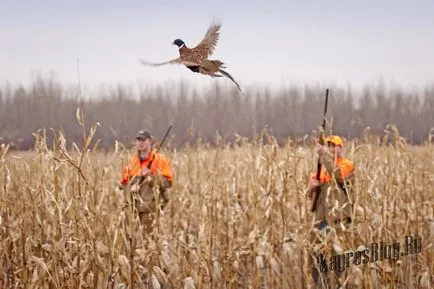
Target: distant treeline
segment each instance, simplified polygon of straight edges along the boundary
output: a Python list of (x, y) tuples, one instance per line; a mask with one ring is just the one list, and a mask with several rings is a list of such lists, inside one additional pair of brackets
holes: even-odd
[[(135, 95), (130, 87), (118, 86), (114, 89), (92, 97), (85, 96), (84, 103), (85, 124), (87, 129), (96, 122), (100, 124), (93, 139), (100, 139), (99, 147), (104, 148), (114, 147), (115, 140), (125, 144), (130, 143), (139, 129), (148, 129), (159, 138), (163, 136), (169, 125), (173, 123), (170, 142), (172, 146), (180, 146), (189, 143), (195, 143), (198, 137), (211, 141), (215, 138), (217, 132), (227, 141), (234, 141), (237, 134), (250, 139), (259, 135), (265, 127), (279, 140), (290, 139), (300, 139), (313, 133), (321, 124), (326, 88), (315, 85), (297, 86), (282, 89), (276, 92), (265, 89), (247, 90), (245, 96), (234, 89), (216, 85), (204, 91), (196, 89), (189, 84), (179, 83), (178, 87), (163, 87), (143, 90)], [(411, 143), (420, 144), (427, 140), (430, 131), (434, 126), (434, 86), (417, 93), (399, 90), (386, 89), (381, 85), (374, 85), (355, 91), (349, 87), (331, 87), (328, 111), (328, 119), (333, 131), (349, 139), (361, 137), (365, 128), (369, 126), (375, 134), (381, 135), (388, 124), (395, 124), (401, 136)], [(76, 120), (76, 111), (80, 101), (78, 90), (65, 89), (59, 82), (49, 78), (38, 77), (30, 87), (11, 87), (6, 85), (0, 89), (0, 143), (12, 142), (16, 149), (28, 149), (33, 147), (34, 141), (33, 133), (42, 128), (46, 128), (48, 138), (53, 137), (50, 128), (63, 131), (68, 140), (82, 144), (82, 132)]]

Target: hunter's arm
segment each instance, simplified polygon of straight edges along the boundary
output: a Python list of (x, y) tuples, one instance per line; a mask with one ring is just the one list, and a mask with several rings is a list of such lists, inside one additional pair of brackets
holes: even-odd
[(338, 181), (342, 181), (341, 175), (342, 176), (340, 167), (336, 165), (334, 161), (333, 160), (333, 155), (332, 155), (328, 152), (323, 152), (323, 153), (320, 157), (320, 161), (330, 175), (331, 175)]

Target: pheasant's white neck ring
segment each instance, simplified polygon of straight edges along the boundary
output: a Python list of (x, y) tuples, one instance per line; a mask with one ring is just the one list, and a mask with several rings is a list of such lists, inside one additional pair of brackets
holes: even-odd
[(182, 48), (186, 45), (185, 44), (184, 42), (179, 48), (181, 49)]

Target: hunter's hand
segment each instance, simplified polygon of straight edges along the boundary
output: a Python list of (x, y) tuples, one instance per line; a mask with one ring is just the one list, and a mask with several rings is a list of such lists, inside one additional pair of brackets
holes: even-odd
[(317, 154), (321, 156), (326, 150), (326, 148), (320, 144), (318, 143), (317, 142), (316, 147), (315, 149)]
[(313, 198), (313, 194), (316, 188), (318, 188), (320, 186), (320, 182), (315, 178), (311, 178), (309, 182), (309, 186), (307, 190), (307, 196), (310, 200), (311, 199)]
[(150, 170), (148, 168), (144, 168), (141, 172), (141, 176), (147, 176), (150, 172)]
[(314, 188), (320, 186), (320, 183), (317, 179), (313, 178), (312, 178), (309, 183), (309, 187), (312, 188)]

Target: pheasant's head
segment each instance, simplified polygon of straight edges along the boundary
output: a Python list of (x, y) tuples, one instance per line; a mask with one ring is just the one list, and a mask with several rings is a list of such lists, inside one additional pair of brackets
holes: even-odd
[(177, 40), (174, 40), (172, 44), (175, 45), (176, 45), (180, 48), (185, 45), (184, 41), (180, 39), (175, 39)]

